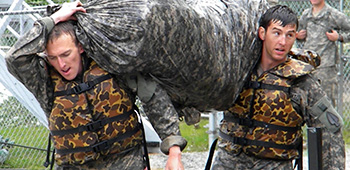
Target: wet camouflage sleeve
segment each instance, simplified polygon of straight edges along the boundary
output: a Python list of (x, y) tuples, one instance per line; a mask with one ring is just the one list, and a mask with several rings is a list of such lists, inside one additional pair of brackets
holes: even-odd
[(177, 112), (172, 104), (170, 99), (166, 92), (158, 85), (156, 89), (155, 93), (151, 100), (146, 102), (143, 106), (145, 112), (154, 128), (162, 140), (161, 147), (161, 151), (166, 154), (168, 154), (168, 149), (172, 146), (177, 145), (175, 146), (180, 146), (181, 150), (183, 150), (188, 142), (181, 136), (179, 126), (179, 118)]
[[(319, 79), (323, 90), (325, 91), (327, 95), (330, 99), (334, 107), (337, 107), (338, 105), (339, 93), (338, 95), (339, 82), (340, 76), (338, 76), (338, 72), (337, 67), (324, 67), (322, 68), (318, 68), (315, 72), (315, 77)], [(341, 115), (344, 113), (340, 113)]]
[(323, 169), (338, 169), (345, 170), (345, 149), (344, 142), (341, 129), (334, 133), (332, 133), (327, 129), (325, 127), (321, 122), (315, 120), (309, 113), (312, 112), (311, 107), (319, 100), (326, 95), (324, 91), (321, 88), (319, 83), (312, 76), (308, 75), (302, 79), (298, 85), (293, 89), (303, 96), (302, 98), (307, 101), (303, 101), (304, 110), (305, 110), (304, 118), (306, 122), (308, 127), (322, 127), (322, 142), (323, 164)]
[(46, 43), (45, 38), (49, 31), (53, 28), (54, 24), (51, 18), (45, 17), (35, 22), (34, 27), (17, 41), (14, 45), (9, 51), (6, 56), (6, 61), (7, 67), (10, 73), (23, 83), (28, 90), (33, 93), (36, 98), (47, 115), (48, 116), (51, 110), (50, 102), (53, 95), (48, 76), (46, 64), (44, 58), (39, 56), (39, 53), (44, 51)]

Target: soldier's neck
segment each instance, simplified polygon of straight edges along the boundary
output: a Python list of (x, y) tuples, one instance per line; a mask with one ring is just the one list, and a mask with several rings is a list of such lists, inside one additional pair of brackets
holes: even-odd
[(316, 16), (321, 12), (325, 5), (324, 3), (320, 3), (322, 4), (314, 5), (313, 4), (312, 11), (313, 16)]

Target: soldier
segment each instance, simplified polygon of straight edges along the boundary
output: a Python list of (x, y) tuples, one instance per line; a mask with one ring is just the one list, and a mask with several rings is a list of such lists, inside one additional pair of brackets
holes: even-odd
[(286, 6), (277, 5), (267, 10), (260, 19), (259, 24), (258, 35), (263, 44), (261, 57), (258, 63), (253, 70), (249, 80), (244, 87), (234, 105), (224, 112), (224, 118), (220, 127), (219, 140), (219, 146), (213, 166), (213, 170), (244, 169), (256, 170), (267, 169), (273, 169), (290, 170), (294, 169), (292, 162), (297, 159), (301, 159), (302, 149), (302, 132), (301, 128), (306, 121), (307, 126), (314, 127), (322, 127), (325, 134), (323, 141), (323, 145), (329, 146), (322, 151), (330, 155), (323, 158), (324, 162), (323, 169), (345, 169), (345, 155), (341, 128), (343, 124), (342, 118), (332, 106), (325, 93), (321, 88), (317, 80), (313, 78), (312, 74), (314, 66), (302, 61), (294, 59), (293, 53), (289, 53), (296, 38), (298, 24), (298, 20), (296, 14)]
[[(55, 145), (57, 169), (128, 169), (132, 170), (145, 168), (141, 144), (143, 138), (137, 115), (133, 112), (134, 108), (135, 94), (126, 85), (125, 80), (109, 73), (101, 68), (90, 57), (85, 54), (84, 49), (75, 37), (74, 24), (69, 19), (76, 19), (71, 15), (78, 11), (86, 12), (81, 3), (77, 1), (72, 3), (65, 3), (60, 10), (50, 16), (38, 20), (32, 29), (19, 40), (8, 53), (6, 58), (9, 71), (15, 76), (35, 95), (49, 120), (49, 126)], [(144, 81), (153, 88), (156, 93), (149, 96), (143, 96), (149, 107), (158, 106), (157, 113), (164, 112), (163, 114), (150, 117), (158, 120), (162, 116), (161, 126), (168, 126), (162, 130), (160, 135), (163, 140), (160, 148), (170, 156), (166, 166), (170, 169), (183, 169), (181, 161), (181, 151), (186, 145), (186, 140), (180, 136), (177, 114), (164, 90), (143, 78), (138, 74), (136, 80)], [(136, 91), (139, 84), (136, 84)], [(42, 55), (43, 50), (46, 54)]]
[[(75, 5), (70, 14), (78, 10), (74, 15), (77, 19), (76, 36), (83, 48), (83, 53), (92, 58), (97, 65), (109, 73), (120, 76), (120, 82), (125, 77), (128, 83), (136, 82), (133, 78), (128, 81), (128, 77), (123, 74), (139, 71), (147, 77), (137, 76), (137, 82), (143, 81), (150, 90), (146, 90), (148, 94), (142, 97), (146, 105), (145, 109), (159, 116), (149, 116), (152, 124), (162, 139), (161, 150), (170, 156), (166, 165), (166, 169), (182, 169), (181, 158), (181, 151), (187, 143), (180, 135), (178, 127), (178, 120), (174, 107), (180, 111), (205, 111), (213, 109), (226, 110), (234, 101), (252, 67), (259, 55), (260, 43), (256, 41), (257, 23), (259, 17), (267, 7), (267, 2), (263, 0), (232, 0), (228, 1), (212, 0), (181, 1), (173, 0), (168, 1), (158, 0), (126, 0), (114, 1), (104, 0), (100, 1), (94, 0), (87, 3), (84, 7), (89, 12), (83, 13)], [(55, 23), (49, 18), (42, 18), (36, 23), (33, 29), (14, 45), (6, 57), (9, 71), (22, 82), (34, 94), (49, 118), (53, 105), (53, 87), (45, 68), (53, 68), (46, 64), (46, 58), (38, 57), (39, 52), (44, 51), (46, 42), (45, 38)], [(143, 95), (138, 88), (142, 90), (143, 85), (135, 84), (129, 88), (139, 95)], [(151, 77), (160, 83), (158, 85), (147, 79)], [(63, 74), (70, 70), (63, 69)], [(196, 118), (200, 116), (192, 116)]]
[(299, 32), (297, 36), (297, 41), (303, 43), (303, 49), (313, 50), (319, 54), (322, 58), (320, 67), (315, 71), (315, 76), (321, 80), (322, 87), (327, 94), (330, 98), (334, 107), (337, 107), (338, 90), (338, 86), (337, 65), (340, 64), (340, 57), (338, 51), (338, 47), (337, 42), (350, 42), (350, 21), (347, 16), (336, 9), (332, 7), (325, 3), (325, 0), (310, 0), (312, 7), (305, 10), (300, 17), (299, 21), (300, 23)]

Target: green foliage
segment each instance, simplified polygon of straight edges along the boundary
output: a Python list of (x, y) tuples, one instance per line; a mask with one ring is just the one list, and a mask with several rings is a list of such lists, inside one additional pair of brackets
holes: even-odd
[(184, 152), (200, 152), (207, 151), (208, 149), (208, 132), (207, 134), (208, 128), (203, 127), (205, 126), (210, 122), (206, 119), (202, 119), (199, 123), (199, 126), (189, 126), (184, 122), (180, 122), (180, 128), (182, 136), (188, 141), (187, 147), (184, 150)]

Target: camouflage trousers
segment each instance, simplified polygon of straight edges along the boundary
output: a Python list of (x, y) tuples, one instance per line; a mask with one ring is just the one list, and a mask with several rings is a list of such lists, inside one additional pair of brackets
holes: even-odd
[[(331, 67), (329, 67), (317, 68), (315, 72), (314, 71), (314, 76), (320, 80), (320, 83), (322, 88), (326, 93), (335, 108), (337, 108), (337, 101), (339, 97), (338, 94), (339, 83), (338, 76), (338, 71), (335, 65)], [(341, 113), (340, 113), (341, 115), (343, 114)]]
[(219, 147), (215, 154), (216, 154), (214, 160), (212, 168), (212, 170), (243, 170), (247, 169), (252, 170), (293, 170), (293, 166), (292, 161), (288, 160), (289, 161), (283, 161), (264, 159), (260, 159), (255, 157), (249, 156), (244, 153), (241, 153), (237, 155), (231, 154), (223, 148)]
[[(342, 135), (342, 131), (340, 130), (334, 133), (326, 132), (328, 130), (324, 128), (322, 128), (322, 165), (323, 163), (322, 169), (327, 170), (345, 170), (345, 159), (346, 161), (345, 154), (345, 144)], [(337, 145), (333, 144), (337, 143)]]
[(102, 157), (95, 161), (89, 162), (85, 164), (81, 165), (64, 165), (58, 166), (54, 169), (59, 170), (142, 170), (145, 168), (145, 164), (143, 160), (143, 149), (142, 145), (139, 145), (131, 150), (113, 155), (110, 155)]

